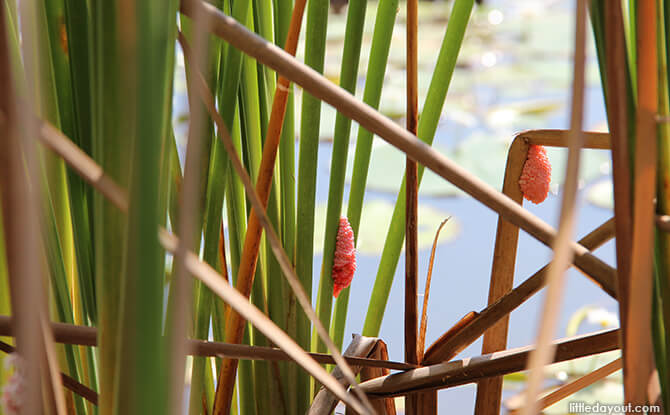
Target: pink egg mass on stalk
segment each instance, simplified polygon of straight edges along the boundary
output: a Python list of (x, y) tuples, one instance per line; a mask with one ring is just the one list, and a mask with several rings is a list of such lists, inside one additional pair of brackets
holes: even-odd
[(341, 291), (349, 286), (353, 278), (356, 268), (355, 247), (353, 230), (346, 217), (341, 217), (336, 238), (336, 244), (332, 271), (333, 285), (333, 296), (337, 298)]
[(530, 145), (528, 150), (527, 157), (519, 181), (519, 185), (524, 197), (528, 200), (536, 204), (543, 202), (547, 197), (551, 180), (551, 165), (547, 155), (546, 149), (542, 146), (538, 145)]

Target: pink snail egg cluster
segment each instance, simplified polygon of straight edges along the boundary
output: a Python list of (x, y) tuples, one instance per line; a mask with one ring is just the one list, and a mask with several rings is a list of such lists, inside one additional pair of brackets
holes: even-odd
[(519, 185), (524, 197), (528, 200), (536, 204), (543, 202), (547, 197), (551, 180), (551, 165), (547, 155), (546, 149), (542, 146), (538, 145), (530, 145), (527, 156), (519, 181)]
[(356, 268), (355, 248), (353, 231), (346, 217), (341, 217), (337, 234), (332, 273), (333, 283), (333, 296), (337, 298), (341, 291), (350, 285), (354, 275)]

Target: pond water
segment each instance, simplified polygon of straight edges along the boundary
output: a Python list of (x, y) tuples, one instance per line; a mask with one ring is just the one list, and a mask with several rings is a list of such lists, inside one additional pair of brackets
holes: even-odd
[[(574, 24), (572, 3), (547, 0), (528, 2), (497, 0), (475, 8), (452, 81), (435, 140), (434, 146), (487, 182), (500, 189), (508, 146), (516, 132), (537, 128), (568, 128)], [(486, 306), (497, 218), (496, 214), (473, 199), (462, 194), (433, 174), (426, 174), (419, 201), (421, 222), (421, 247), (419, 260), (420, 294), (423, 290), (433, 235), (442, 219), (452, 217), (437, 248), (428, 313), (427, 346), (469, 311), (478, 311)], [(390, 218), (402, 175), (396, 166), (404, 160), (401, 153), (376, 138), (361, 231), (357, 271), (352, 286), (345, 341), (361, 331)], [(584, 151), (578, 206), (577, 239), (612, 216), (609, 154), (603, 151)], [(420, 5), (419, 28), (419, 69), (420, 105), (425, 97), (452, 3), (424, 3)], [(404, 124), (405, 4), (400, 4), (380, 111)], [(566, 285), (556, 337), (564, 337), (571, 317), (587, 305), (617, 314), (617, 304), (582, 275), (573, 269), (566, 274)], [(314, 304), (316, 299), (323, 241), (323, 219), (327, 195), (335, 111), (324, 104), (322, 112), (322, 140), (319, 151), (317, 183), (317, 229), (315, 239), (314, 282)], [(380, 335), (387, 344), (391, 360), (403, 360), (403, 291), (404, 255), (401, 255)], [(518, 347), (534, 342), (543, 300), (541, 292), (511, 314), (508, 347)], [(589, 28), (585, 128), (589, 130), (606, 128), (604, 108), (593, 44)], [(552, 150), (549, 155), (553, 166), (552, 192), (543, 204), (523, 203), (527, 209), (553, 226), (558, 224), (566, 150)], [(514, 284), (522, 282), (551, 259), (550, 250), (521, 231)], [(336, 83), (338, 79), (347, 11), (329, 18), (325, 74)], [(440, 413), (473, 413), (476, 387), (468, 385), (441, 391), (439, 395)], [(376, 7), (375, 2), (369, 3), (357, 96), (362, 94)], [(607, 263), (615, 265), (614, 245), (611, 241), (596, 252)], [(588, 321), (579, 328), (580, 333), (599, 329), (617, 321)], [(476, 356), (481, 352), (481, 339), (460, 353), (461, 357)], [(519, 393), (519, 383), (506, 382), (505, 398)], [(357, 126), (353, 126), (349, 161), (352, 165)], [(619, 399), (620, 388), (615, 386), (612, 399)], [(184, 109), (185, 99), (176, 99), (177, 107)], [(177, 126), (177, 131), (186, 132), (183, 124)], [(344, 210), (349, 189), (346, 184)], [(557, 406), (553, 412), (565, 412)]]

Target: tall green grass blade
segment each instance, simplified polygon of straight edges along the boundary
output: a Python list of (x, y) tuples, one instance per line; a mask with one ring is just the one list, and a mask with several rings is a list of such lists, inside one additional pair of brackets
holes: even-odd
[[(92, 47), (93, 39), (91, 10), (88, 5), (75, 0), (64, 0), (64, 18), (69, 76), (71, 95), (65, 90), (65, 85), (58, 89), (61, 113), (71, 112), (74, 124), (72, 134), (68, 136), (83, 150), (92, 155), (93, 112), (92, 108), (93, 90), (93, 60)], [(84, 184), (83, 180), (74, 172), (68, 170), (68, 177), (71, 213), (72, 217), (76, 259), (82, 303), (86, 316), (94, 325), (97, 321), (97, 307), (94, 271), (95, 262), (93, 244), (94, 239), (93, 216), (93, 196), (92, 189)], [(72, 103), (67, 106), (67, 95), (71, 96)], [(67, 82), (67, 75), (63, 74), (64, 82)], [(64, 129), (69, 128), (64, 123)]]
[[(432, 143), (454, 69), (467, 24), (474, 4), (474, 0), (455, 0), (434, 72), (423, 107), (418, 126), (418, 137), (427, 144)], [(405, 184), (404, 180), (398, 197), (386, 239), (377, 275), (371, 296), (363, 329), (363, 335), (370, 336), (378, 336), (404, 238), (405, 190)], [(420, 185), (424, 170), (422, 165), (418, 170), (418, 180)]]
[[(266, 267), (265, 275), (269, 316), (281, 329), (288, 330), (288, 322), (287, 310), (289, 302), (288, 295), (290, 291), (283, 276), (278, 262), (269, 246), (268, 237), (264, 236), (264, 252)], [(274, 92), (276, 87), (276, 75), (268, 66), (257, 64), (260, 120), (262, 142), (264, 143), (270, 116)], [(273, 225), (283, 239), (283, 196), (281, 192), (285, 189), (281, 186), (283, 157), (280, 140), (279, 159), (273, 177), (273, 182), (268, 202), (267, 211)], [(254, 0), (254, 26), (257, 33), (270, 42), (274, 42), (273, 5), (271, 0)], [(276, 394), (281, 390), (285, 391), (289, 382), (287, 375), (287, 364), (283, 362), (267, 364), (272, 385), (270, 392), (275, 394), (269, 400), (273, 402), (281, 401), (285, 403), (288, 398), (285, 393), (281, 400)], [(279, 368), (281, 375), (279, 380), (273, 375), (275, 368)], [(270, 411), (277, 409), (272, 407)]]
[(163, 333), (163, 281), (165, 266), (165, 255), (156, 237), (156, 228), (164, 223), (165, 206), (159, 205), (165, 198), (161, 196), (165, 189), (160, 186), (161, 180), (161, 149), (167, 147), (165, 140), (169, 137), (165, 128), (171, 117), (172, 90), (167, 80), (172, 79), (175, 48), (177, 0), (166, 2), (156, 0), (138, 3), (131, 12), (135, 19), (125, 23), (135, 24), (136, 54), (129, 59), (131, 75), (126, 86), (134, 87), (134, 103), (129, 105), (136, 111), (131, 151), (131, 174), (129, 188), (128, 237), (126, 247), (125, 279), (122, 289), (123, 304), (120, 342), (124, 352), (117, 376), (119, 382), (117, 404), (120, 414), (168, 413), (167, 400), (155, 398), (167, 395), (169, 383), (166, 376), (168, 372), (167, 347)]
[[(393, 30), (398, 9), (398, 0), (380, 0), (378, 5), (368, 67), (363, 97), (363, 101), (374, 108), (378, 108), (386, 69)], [(359, 227), (371, 154), (373, 134), (361, 127), (357, 137), (353, 171), (347, 212), (347, 216), (354, 232), (354, 237), (358, 235)], [(341, 302), (348, 302), (349, 289), (344, 289), (341, 294)]]
[[(66, 172), (62, 161), (47, 160), (49, 172), (47, 176), (51, 178), (52, 185), (60, 187), (54, 196), (54, 201), (59, 208), (57, 210), (68, 214), (56, 214), (60, 218), (58, 227), (62, 238), (65, 265), (71, 286), (71, 291), (75, 294), (73, 305), (76, 316), (81, 316), (76, 323), (85, 324), (87, 320), (96, 321), (94, 280), (91, 259), (91, 239), (89, 230), (88, 207), (83, 182), (74, 172)], [(59, 86), (55, 90), (61, 129), (68, 137), (76, 137), (80, 134), (77, 124), (70, 64), (70, 48), (67, 30), (65, 3), (61, 0), (44, 2), (46, 14), (55, 85)], [(80, 46), (81, 42), (75, 42), (75, 47)]]
[[(132, 90), (125, 79), (131, 69), (127, 66), (127, 57), (120, 43), (124, 23), (114, 2), (92, 2), (92, 9), (94, 38), (93, 81), (93, 131), (92, 154), (108, 176), (125, 189), (129, 186), (129, 158), (133, 133), (134, 109), (128, 104), (133, 101), (129, 96)], [(99, 381), (100, 392), (99, 403), (100, 413), (106, 415), (115, 413), (118, 408), (115, 402), (118, 385), (116, 381), (117, 361), (120, 355), (120, 345), (118, 339), (120, 324), (121, 276), (125, 274), (127, 217), (97, 192), (93, 197), (94, 205), (94, 248), (97, 302), (98, 307)]]
[[(254, 415), (257, 413), (256, 408), (256, 403), (254, 397), (254, 387), (255, 379), (253, 375), (253, 362), (249, 360), (241, 360), (239, 364), (237, 384), (237, 389), (239, 393), (238, 403), (240, 415)], [(246, 327), (244, 335), (244, 344), (252, 344), (250, 327)]]
[[(44, 192), (45, 196), (43, 200), (45, 202), (44, 211), (44, 231), (45, 235), (44, 242), (54, 302), (54, 307), (57, 313), (58, 320), (65, 323), (71, 324), (75, 324), (73, 312), (72, 300), (69, 294), (70, 290), (65, 262), (63, 260), (64, 256), (61, 243), (58, 236), (59, 234), (53, 201), (48, 190)], [(80, 379), (81, 365), (78, 352), (73, 345), (65, 345), (64, 348), (66, 363), (70, 376), (76, 379)], [(84, 404), (83, 399), (79, 396), (75, 396), (74, 401), (77, 414), (85, 414)], [(43, 175), (46, 180), (46, 174)]]
[[(296, 270), (308, 295), (312, 292), (312, 280), (316, 183), (321, 105), (321, 101), (303, 91), (301, 114), (298, 190), (296, 246)], [(323, 72), (325, 53), (325, 47), (329, 2), (325, 0), (309, 0), (307, 7), (307, 16), (305, 36), (305, 63), (319, 72)], [(317, 301), (317, 313), (327, 329), (329, 325), (331, 304), (327, 301)], [(316, 336), (311, 340), (314, 347), (318, 340)], [(325, 346), (318, 346), (317, 350), (325, 349)]]
[[(341, 211), (343, 195), (351, 126), (351, 120), (339, 113), (336, 117), (331, 165), (331, 171), (326, 219), (326, 224), (321, 275), (321, 284), (327, 284), (328, 293), (332, 292), (332, 281), (331, 276), (334, 250)], [(348, 4), (347, 27), (345, 36), (342, 63), (340, 73), (340, 86), (353, 94), (355, 93), (362, 41), (367, 0), (353, 0)], [(349, 296), (349, 287), (345, 292), (341, 292), (335, 305), (334, 317), (330, 332), (331, 336), (338, 347), (342, 348)], [(382, 72), (382, 79), (385, 67), (374, 69)]]
[[(279, 149), (279, 167), (281, 227), (282, 244), (288, 256), (295, 266), (296, 222), (296, 201), (295, 154), (295, 105), (294, 88), (292, 83), (289, 87), (289, 92)], [(287, 407), (289, 413), (300, 413), (305, 411), (309, 403), (309, 396), (303, 392), (309, 387), (309, 379), (297, 365), (287, 365), (284, 383), (285, 396)], [(308, 349), (310, 345), (310, 324), (305, 314), (297, 312), (297, 303), (292, 291), (286, 289), (286, 331), (304, 349)], [(274, 0), (275, 34), (276, 44), (283, 49), (289, 29), (293, 0)], [(270, 92), (274, 91), (274, 87), (268, 83), (268, 88)], [(303, 402), (299, 411), (298, 400)], [(298, 381), (298, 376), (302, 376), (302, 380)], [(276, 83), (273, 76), (272, 83)]]
[[(248, 56), (244, 56), (240, 94), (240, 103), (242, 118), (243, 142), (251, 178), (253, 182), (257, 182), (262, 155), (263, 141), (261, 126), (261, 116), (259, 82), (259, 73), (255, 61)], [(243, 397), (251, 402), (240, 399), (243, 408), (256, 407), (259, 413), (268, 413), (278, 410), (276, 404), (272, 409), (267, 406), (268, 402), (277, 400), (272, 399), (275, 383), (270, 372), (270, 365), (266, 362), (256, 361), (251, 363), (253, 378), (254, 393)], [(262, 239), (261, 246), (261, 252), (265, 254), (260, 256), (252, 288), (251, 301), (260, 309), (268, 313), (267, 297), (268, 293), (268, 258), (266, 244)], [(269, 345), (263, 334), (250, 324), (247, 328), (252, 333), (249, 337), (253, 345), (265, 346)], [(253, 15), (247, 17), (247, 26), (254, 31)], [(256, 399), (260, 396), (268, 397), (265, 399)]]
[[(398, 0), (381, 0), (378, 5), (363, 97), (363, 101), (375, 108), (379, 106), (392, 35), (398, 8)], [(361, 127), (357, 137), (352, 178), (347, 211), (347, 216), (353, 230), (355, 240), (357, 241), (364, 198), (373, 140), (373, 134)], [(342, 347), (342, 342), (350, 292), (350, 288), (346, 288), (340, 293), (335, 308), (335, 325), (332, 330), (336, 344)]]

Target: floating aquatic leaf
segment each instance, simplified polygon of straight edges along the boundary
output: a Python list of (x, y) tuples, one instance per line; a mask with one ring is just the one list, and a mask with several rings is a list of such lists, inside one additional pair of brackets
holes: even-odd
[[(556, 378), (559, 373), (566, 373), (570, 377), (577, 377), (585, 375), (615, 360), (621, 356), (620, 350), (612, 351), (563, 362), (557, 363), (549, 366), (546, 370), (547, 375)], [(619, 371), (611, 375), (611, 379), (621, 379), (621, 372)]]
[(613, 194), (613, 187), (611, 179), (607, 179), (599, 182), (595, 184), (589, 188), (586, 197), (588, 201), (596, 206), (608, 209), (613, 209), (614, 205)]
[[(460, 165), (497, 189), (501, 188), (508, 144), (504, 141), (488, 138), (481, 136), (476, 136), (461, 143), (452, 150), (445, 150), (437, 145), (435, 148)], [(405, 164), (405, 155), (401, 152), (385, 142), (379, 142), (373, 149), (368, 179), (368, 188), (377, 191), (397, 194), (404, 172), (404, 168), (397, 168)], [(441, 197), (464, 195), (464, 193), (441, 177), (426, 169), (420, 189), (420, 195)], [(351, 181), (352, 167), (349, 166), (347, 180)]]
[[(587, 149), (582, 150), (579, 179), (579, 184), (581, 188), (589, 184), (595, 180), (605, 175), (611, 174), (611, 159), (607, 150), (599, 150)], [(565, 177), (565, 167), (567, 158), (568, 150), (565, 148), (547, 147), (548, 155), (552, 165), (552, 179), (551, 186), (552, 192), (557, 193), (558, 187), (562, 184)]]
[(623, 401), (623, 387), (622, 383), (605, 380), (583, 389), (571, 395), (569, 399), (564, 399), (545, 409), (543, 413), (548, 415), (552, 414), (566, 414), (570, 413), (570, 402), (582, 402), (593, 405), (597, 403), (603, 405), (607, 404), (612, 405), (621, 404)]

